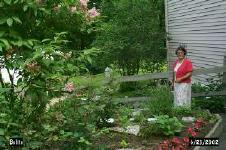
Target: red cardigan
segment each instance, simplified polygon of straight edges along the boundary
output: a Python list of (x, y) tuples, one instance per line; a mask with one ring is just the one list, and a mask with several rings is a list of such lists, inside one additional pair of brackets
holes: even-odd
[[(190, 60), (185, 58), (183, 62), (179, 68), (178, 69), (176, 73), (176, 78), (180, 78), (187, 74), (188, 72), (192, 72), (193, 69), (192, 64)], [(191, 78), (189, 78), (191, 77), (187, 78), (181, 81), (183, 82), (180, 83), (191, 83)], [(178, 61), (179, 60), (176, 60), (173, 66), (173, 70), (174, 72), (174, 68), (175, 68)]]

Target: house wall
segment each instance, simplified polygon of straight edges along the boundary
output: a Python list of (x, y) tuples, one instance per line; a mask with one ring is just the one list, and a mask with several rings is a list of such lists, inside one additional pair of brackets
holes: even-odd
[[(208, 68), (216, 66), (223, 66), (223, 60), (226, 53), (226, 0), (165, 0), (166, 22), (166, 30), (168, 34), (167, 46), (168, 54), (168, 66), (170, 70), (172, 76), (172, 65), (176, 58), (175, 51), (177, 47), (181, 44), (185, 45), (188, 52), (187, 57), (193, 62), (194, 69), (203, 68)], [(206, 75), (193, 76), (193, 81), (200, 81), (205, 82), (207, 78), (216, 76), (216, 74), (210, 74)]]

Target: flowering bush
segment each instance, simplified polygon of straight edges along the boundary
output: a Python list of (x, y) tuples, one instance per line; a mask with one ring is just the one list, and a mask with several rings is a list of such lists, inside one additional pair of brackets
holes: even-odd
[[(72, 75), (76, 75), (85, 70), (87, 70), (86, 66), (87, 62), (91, 62), (91, 56), (93, 56), (93, 49), (86, 50), (87, 45), (84, 37), (90, 38), (86, 34), (90, 24), (86, 18), (88, 13), (88, 7), (83, 8), (87, 9), (85, 14), (80, 10), (78, 1), (69, 1), (23, 0), (18, 0), (14, 1), (8, 0), (0, 1), (0, 29), (0, 57), (1, 65), (6, 69), (11, 83), (5, 83), (0, 75), (1, 90), (0, 95), (0, 114), (4, 113), (3, 122), (0, 127), (0, 149), (8, 149), (8, 138), (14, 136), (23, 137), (27, 149), (40, 149), (45, 140), (68, 140), (72, 135), (66, 131), (58, 132), (57, 125), (43, 125), (48, 123), (46, 119), (50, 113), (46, 113), (46, 104), (54, 97), (60, 96), (63, 90), (70, 92), (75, 91), (75, 86), (67, 80), (68, 76)], [(84, 135), (78, 135), (74, 133), (78, 143), (90, 144), (85, 140)], [(18, 72), (19, 78), (16, 84), (13, 79), (15, 72)], [(97, 15), (93, 9), (91, 15)], [(80, 127), (80, 130), (84, 129), (86, 125)], [(77, 122), (77, 124), (82, 123), (82, 119)], [(16, 71), (11, 73), (11, 69)], [(58, 127), (62, 127), (62, 122)]]
[(174, 137), (173, 138), (169, 140), (165, 140), (158, 145), (158, 150), (170, 150), (168, 149), (177, 150), (184, 150), (188, 147), (189, 141), (189, 139), (185, 137), (184, 138), (180, 138)]
[(65, 84), (64, 90), (68, 92), (71, 92), (75, 90), (74, 84), (72, 82), (68, 82), (70, 83)]
[(197, 136), (197, 132), (196, 132), (190, 127), (186, 129), (187, 133), (188, 133), (189, 137), (196, 137)]
[(187, 137), (180, 138), (176, 137), (172, 137), (174, 138), (167, 140), (162, 141), (164, 142), (159, 143), (158, 148), (158, 150), (166, 150), (170, 149), (175, 150), (184, 150), (188, 147), (189, 143), (189, 137), (196, 137), (198, 135), (198, 131), (201, 131), (201, 128), (205, 126), (208, 123), (206, 122), (201, 118), (199, 118), (197, 119), (196, 120), (193, 126), (194, 127), (189, 127), (186, 129)]

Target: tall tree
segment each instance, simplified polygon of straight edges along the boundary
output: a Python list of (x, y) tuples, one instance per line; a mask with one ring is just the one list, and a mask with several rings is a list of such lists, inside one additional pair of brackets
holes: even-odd
[[(105, 51), (105, 61), (109, 63), (115, 63), (121, 70), (121, 75), (131, 75), (138, 74), (142, 63), (157, 61), (159, 62), (164, 61), (166, 57), (165, 44), (164, 14), (164, 0), (117, 0), (111, 1), (107, 0), (103, 0), (101, 8), (102, 10), (102, 15), (106, 15), (103, 20), (104, 22), (102, 26), (101, 31), (94, 44), (96, 46)], [(103, 58), (103, 54), (101, 57)]]

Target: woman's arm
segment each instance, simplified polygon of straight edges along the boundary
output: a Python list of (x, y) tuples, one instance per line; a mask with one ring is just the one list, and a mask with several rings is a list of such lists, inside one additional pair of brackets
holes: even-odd
[(175, 83), (179, 83), (185, 79), (189, 78), (192, 74), (192, 72), (188, 72), (187, 74), (180, 78), (177, 78), (175, 81)]

